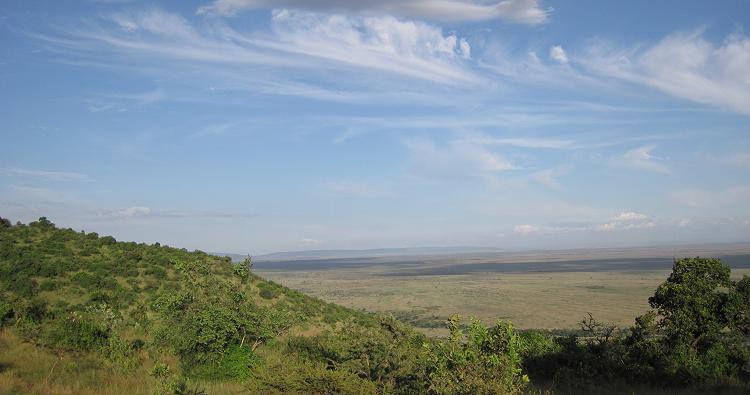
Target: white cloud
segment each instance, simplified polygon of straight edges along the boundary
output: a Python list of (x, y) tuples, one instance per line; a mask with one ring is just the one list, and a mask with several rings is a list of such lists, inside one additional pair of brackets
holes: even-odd
[(455, 64), (461, 58), (465, 59), (470, 52), (470, 45), (464, 40), (460, 41), (456, 35), (444, 35), (440, 28), (421, 22), (399, 20), (391, 16), (377, 17), (352, 17), (341, 15), (329, 15), (286, 10), (274, 10), (272, 19), (274, 30), (278, 38), (275, 42), (262, 43), (271, 48), (348, 64), (359, 67), (368, 68), (446, 83), (467, 82), (476, 81), (476, 78)]
[(405, 144), (409, 151), (411, 168), (419, 174), (430, 176), (454, 178), (479, 177), (490, 177), (497, 173), (515, 169), (514, 165), (500, 155), (489, 150), (484, 145), (468, 139), (459, 139), (450, 141), (443, 145), (439, 145), (428, 139), (415, 139), (406, 141)]
[[(283, 9), (272, 12), (271, 33), (238, 31), (218, 21), (196, 26), (177, 14), (155, 9), (146, 11), (115, 14), (98, 22), (65, 29), (62, 34), (53, 36), (32, 35), (76, 55), (95, 57), (100, 62), (105, 55), (107, 60), (118, 67), (128, 64), (141, 67), (147, 72), (155, 72), (150, 63), (159, 61), (159, 70), (169, 70), (170, 78), (187, 68), (193, 75), (196, 69), (215, 80), (231, 79), (231, 88), (246, 87), (263, 92), (341, 99), (346, 92), (333, 91), (327, 92), (319, 86), (308, 86), (280, 72), (297, 69), (319, 74), (328, 84), (340, 85), (345, 78), (356, 79), (356, 84), (363, 84), (361, 70), (377, 71), (407, 78), (451, 85), (466, 85), (483, 80), (464, 64), (470, 58), (471, 48), (468, 42), (454, 34), (444, 34), (439, 27), (424, 22), (400, 20), (390, 16), (367, 17), (324, 14)], [(163, 92), (157, 91), (122, 98), (148, 103), (163, 99)], [(351, 74), (337, 73), (335, 80), (326, 71), (343, 71)]]
[(484, 135), (479, 136), (471, 137), (470, 140), (480, 144), (491, 145), (505, 145), (523, 148), (562, 149), (572, 148), (574, 143), (568, 140), (541, 138), (497, 138)]
[[(609, 79), (604, 79), (597, 75), (570, 63), (574, 60), (562, 47), (556, 46), (550, 48), (545, 61), (534, 51), (529, 51), (520, 54), (515, 52), (509, 51), (504, 43), (490, 43), (483, 47), (482, 56), (478, 62), (479, 66), (502, 78), (503, 82), (509, 84), (522, 84), (531, 85), (545, 89), (554, 88), (560, 88), (573, 91), (589, 92), (593, 90), (616, 94), (620, 92), (617, 86)], [(559, 67), (562, 63), (566, 67)]]
[(118, 210), (117, 210), (111, 214), (115, 217), (124, 218), (142, 217), (149, 216), (153, 211), (148, 207), (142, 207), (138, 206), (136, 207), (130, 207)]
[(621, 155), (615, 157), (610, 160), (611, 165), (626, 167), (638, 170), (661, 173), (669, 173), (668, 168), (662, 163), (660, 163), (666, 159), (652, 155), (651, 153), (656, 147), (652, 145), (649, 145), (630, 150)]
[(573, 60), (590, 70), (599, 74), (653, 87), (672, 96), (696, 102), (710, 105), (750, 115), (750, 39), (740, 32), (729, 36), (718, 46), (704, 39), (701, 31), (687, 34), (679, 33), (668, 36), (653, 46), (620, 49), (601, 43), (591, 46), (586, 54)]
[(41, 178), (54, 181), (83, 181), (88, 179), (88, 176), (84, 174), (73, 172), (46, 171), (42, 170), (34, 170), (15, 168), (0, 168), (0, 175), (6, 176), (23, 177), (28, 177)]
[(232, 212), (208, 211), (197, 211), (193, 210), (187, 211), (163, 210), (156, 210), (143, 206), (134, 206), (120, 209), (100, 210), (95, 213), (99, 218), (112, 219), (132, 219), (141, 218), (145, 219), (166, 218), (212, 218), (216, 219), (227, 218), (252, 218), (258, 215)]
[(459, 52), (464, 59), (471, 59), (471, 48), (469, 44), (465, 39), (461, 38), (459, 44)]
[(539, 226), (537, 226), (526, 224), (522, 224), (520, 225), (516, 225), (513, 230), (514, 235), (515, 234), (524, 235), (528, 235), (538, 233), (542, 230)]
[[(653, 228), (658, 225), (657, 221), (644, 214), (635, 212), (620, 212), (605, 223), (576, 226), (547, 226), (524, 224), (515, 226), (513, 230), (514, 234), (525, 236), (534, 235), (541, 235), (564, 234), (585, 232), (616, 231)], [(679, 226), (687, 226), (687, 222), (683, 224), (680, 221)]]
[(337, 13), (350, 13), (366, 15), (390, 15), (401, 17), (455, 22), (466, 21), (480, 21), (498, 19), (527, 24), (538, 24), (546, 22), (550, 11), (541, 8), (538, 0), (507, 0), (491, 3), (468, 0), (359, 0), (355, 1), (349, 0), (216, 0), (211, 4), (198, 9), (198, 14), (216, 14), (226, 16), (233, 15), (243, 10), (262, 8), (288, 8)]
[(562, 64), (564, 64), (568, 63), (568, 58), (565, 52), (562, 47), (558, 45), (559, 46), (554, 46), (550, 48), (549, 53), (549, 57), (558, 62)]
[(630, 222), (644, 220), (648, 218), (648, 216), (644, 214), (635, 212), (621, 212), (611, 219), (614, 221), (625, 222)]
[(611, 218), (609, 222), (598, 225), (593, 229), (600, 231), (629, 230), (632, 229), (642, 229), (655, 227), (657, 223), (645, 214), (634, 212), (621, 212)]

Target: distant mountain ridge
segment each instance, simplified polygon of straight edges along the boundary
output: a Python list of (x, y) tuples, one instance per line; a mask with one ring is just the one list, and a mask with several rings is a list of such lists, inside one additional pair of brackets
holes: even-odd
[[(282, 261), (306, 259), (362, 258), (373, 258), (403, 256), (419, 256), (442, 255), (464, 254), (481, 253), (494, 253), (505, 252), (505, 249), (489, 247), (459, 246), (452, 247), (417, 247), (362, 249), (363, 250), (347, 249), (321, 250), (287, 251), (277, 252), (252, 257), (254, 261)], [(214, 255), (223, 256), (228, 256), (234, 261), (240, 261), (248, 255), (229, 253), (213, 253)]]
[[(436, 247), (410, 247), (398, 248), (350, 249), (313, 250), (275, 252), (252, 257), (254, 262), (270, 262), (306, 260), (345, 259), (368, 258), (425, 257), (441, 257), (445, 258), (456, 257), (479, 259), (494, 259), (502, 257), (504, 259), (521, 259), (538, 258), (545, 260), (555, 256), (552, 260), (561, 258), (568, 259), (573, 255), (577, 259), (595, 258), (684, 256), (707, 255), (715, 255), (720, 252), (730, 255), (750, 253), (750, 243), (708, 243), (692, 245), (668, 245), (658, 246), (586, 248), (542, 250), (516, 250), (504, 248), (468, 246)], [(233, 261), (238, 262), (247, 257), (247, 254), (225, 253), (210, 253), (215, 256), (229, 256)]]

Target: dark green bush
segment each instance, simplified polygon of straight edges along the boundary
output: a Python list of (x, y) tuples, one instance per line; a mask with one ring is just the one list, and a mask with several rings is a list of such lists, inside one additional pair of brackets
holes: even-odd
[(248, 345), (242, 345), (234, 344), (227, 347), (224, 351), (221, 359), (216, 362), (211, 362), (195, 366), (190, 369), (191, 376), (217, 380), (245, 380), (250, 377), (253, 370), (260, 362), (258, 356), (254, 354)]
[(278, 293), (271, 289), (267, 288), (264, 288), (260, 290), (259, 295), (260, 296), (265, 299), (271, 299), (275, 298), (278, 294)]
[(109, 339), (109, 331), (105, 324), (97, 322), (83, 314), (75, 312), (62, 317), (45, 322), (40, 338), (41, 342), (49, 347), (66, 350), (75, 351), (90, 351), (97, 350), (108, 345)]

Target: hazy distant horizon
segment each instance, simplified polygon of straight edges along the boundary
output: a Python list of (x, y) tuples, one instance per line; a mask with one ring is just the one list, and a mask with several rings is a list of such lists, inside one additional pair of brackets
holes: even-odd
[(667, 251), (673, 251), (680, 256), (688, 256), (699, 251), (712, 251), (714, 255), (723, 251), (730, 255), (745, 255), (750, 254), (750, 241), (743, 242), (719, 243), (685, 244), (636, 245), (608, 247), (551, 248), (523, 249), (503, 248), (475, 246), (448, 246), (392, 247), (358, 249), (302, 250), (278, 251), (256, 255), (244, 253), (205, 251), (218, 256), (229, 256), (236, 260), (241, 260), (249, 255), (256, 261), (291, 261), (297, 259), (319, 259), (364, 258), (411, 257), (487, 256), (550, 255), (557, 253), (577, 253), (582, 256), (591, 255), (624, 254), (634, 256), (638, 255), (646, 256), (650, 253), (654, 256), (661, 256)]

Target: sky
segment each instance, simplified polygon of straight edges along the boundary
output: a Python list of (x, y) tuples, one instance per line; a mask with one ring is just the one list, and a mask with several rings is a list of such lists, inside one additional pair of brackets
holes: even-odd
[(0, 216), (25, 223), (44, 215), (59, 226), (113, 235), (119, 240), (154, 242), (204, 251), (259, 254), (289, 250), (435, 246), (486, 246), (512, 250), (610, 247), (750, 241), (750, 35), (750, 2), (746, 0), (704, 1), (354, 0), (49, 1), (7, 1), (0, 2)]

